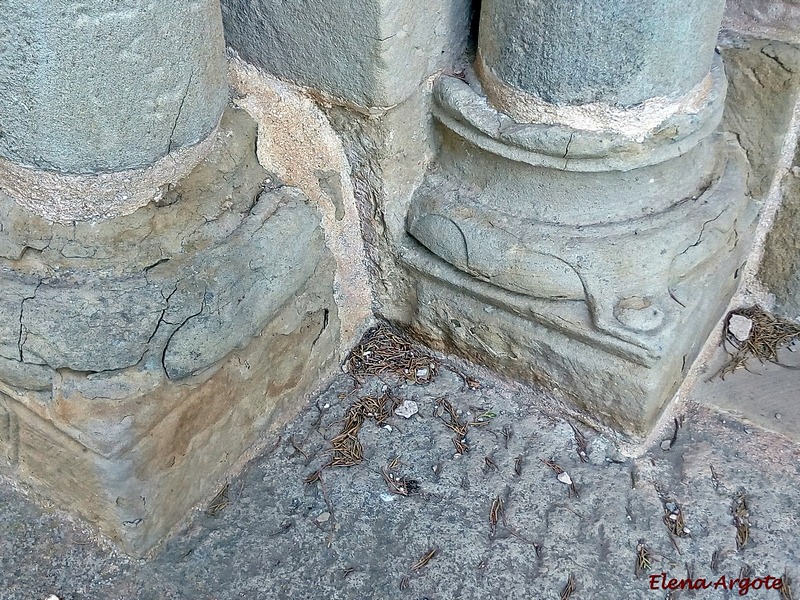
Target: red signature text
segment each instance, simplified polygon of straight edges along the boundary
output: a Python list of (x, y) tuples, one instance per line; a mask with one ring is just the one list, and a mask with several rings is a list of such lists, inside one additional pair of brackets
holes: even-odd
[(680, 579), (669, 578), (667, 573), (649, 575), (649, 585), (651, 590), (676, 590), (680, 589), (693, 590), (705, 589), (726, 590), (737, 590), (740, 596), (747, 595), (750, 590), (767, 589), (780, 590), (783, 584), (782, 579), (770, 576), (751, 578), (728, 578), (724, 575), (715, 580), (702, 578), (693, 579), (689, 578)]

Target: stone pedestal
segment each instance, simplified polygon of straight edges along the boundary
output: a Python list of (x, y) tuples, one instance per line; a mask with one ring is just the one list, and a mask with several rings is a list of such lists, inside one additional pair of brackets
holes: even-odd
[(244, 111), (231, 111), (222, 121), (220, 136), (202, 162), (160, 199), (126, 216), (95, 223), (64, 225), (44, 220), (0, 193), (3, 229), (0, 235), (0, 403), (9, 425), (0, 430), (0, 443), (14, 475), (63, 506), (82, 515), (133, 554), (142, 554), (158, 542), (196, 503), (212, 495), (224, 475), (269, 426), (290, 416), (302, 398), (332, 369), (337, 358), (338, 314), (333, 298), (334, 261), (326, 246), (318, 212), (298, 190), (284, 187), (259, 165), (255, 155), (256, 125)]
[[(130, 553), (143, 554), (159, 542), (193, 506), (213, 496), (228, 473), (269, 427), (288, 418), (340, 359), (340, 315), (334, 298), (338, 265), (328, 246), (321, 211), (298, 189), (285, 186), (257, 158), (259, 124), (246, 111), (227, 107), (228, 81), (218, 2), (152, 4), (136, 8), (103, 1), (88, 5), (63, 1), (34, 5), (14, 1), (8, 14), (19, 52), (0, 53), (0, 78), (14, 93), (0, 95), (0, 313), (0, 469), (93, 523)], [(326, 173), (333, 187), (339, 171)]]
[(748, 246), (755, 208), (744, 192), (746, 164), (737, 145), (714, 133), (722, 114), (726, 83), (720, 61), (712, 52), (723, 3), (660, 2), (645, 11), (627, 2), (605, 3), (576, 2), (565, 8), (537, 3), (483, 3), (476, 76), (440, 78), (435, 90), (435, 115), (441, 125), (442, 147), (437, 161), (413, 199), (408, 218), (407, 264), (422, 277), (415, 328), (435, 345), (455, 348), (515, 376), (543, 381), (563, 391), (587, 416), (634, 436), (644, 436), (674, 392), (730, 297)]

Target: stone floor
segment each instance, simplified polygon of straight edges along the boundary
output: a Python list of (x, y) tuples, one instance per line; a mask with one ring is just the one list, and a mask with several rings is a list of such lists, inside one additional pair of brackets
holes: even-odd
[[(149, 560), (123, 557), (81, 525), (31, 500), (7, 481), (0, 481), (0, 600), (43, 600), (53, 593), (60, 599), (338, 599), (563, 598), (569, 576), (575, 578), (571, 599), (752, 598), (786, 599), (779, 591), (731, 586), (731, 579), (790, 576), (796, 579), (794, 598), (800, 594), (800, 448), (787, 438), (693, 400), (680, 413), (674, 440), (672, 429), (637, 459), (626, 457), (606, 438), (576, 423), (588, 443), (583, 463), (572, 425), (550, 409), (546, 395), (506, 384), (475, 367), (444, 362), (432, 382), (419, 385), (372, 377), (356, 388), (351, 377), (342, 373), (300, 416), (268, 440), (267, 449), (232, 480), (214, 510), (199, 506), (188, 524)], [(340, 432), (345, 411), (355, 399), (383, 393), (418, 403), (419, 413), (408, 419), (393, 414), (384, 429), (368, 419), (359, 433), (365, 461), (357, 466), (325, 469), (321, 482), (306, 485), (303, 480), (330, 459), (330, 439)], [(485, 421), (468, 429), (468, 453), (457, 456), (446, 416), (437, 416), (437, 398), (446, 397), (464, 421)], [(399, 455), (394, 474), (418, 482), (418, 494), (406, 496), (390, 493), (382, 471)], [(745, 494), (749, 525), (748, 542), (738, 551), (732, 509), (739, 493)], [(670, 592), (662, 587), (672, 578), (702, 578), (718, 586), (703, 590)], [(679, 511), (685, 522), (684, 537), (671, 536), (665, 523), (665, 511)], [(637, 577), (637, 547), (646, 546), (649, 563)], [(574, 492), (544, 460), (556, 462), (574, 483)], [(750, 381), (757, 376), (739, 371), (725, 381)], [(438, 551), (424, 567), (413, 568), (433, 547)], [(797, 378), (781, 393), (798, 396)], [(748, 402), (770, 401), (755, 394)], [(492, 535), (492, 512), (498, 520)]]

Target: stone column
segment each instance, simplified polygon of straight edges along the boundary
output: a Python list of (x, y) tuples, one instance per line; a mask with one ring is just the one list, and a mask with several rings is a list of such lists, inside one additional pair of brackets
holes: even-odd
[[(742, 152), (714, 132), (723, 114), (726, 81), (714, 45), (724, 2), (662, 0), (656, 3), (575, 1), (568, 3), (488, 0), (483, 2), (475, 73), (464, 78), (444, 77), (436, 85), (434, 113), (441, 125), (442, 146), (437, 163), (413, 199), (407, 224), (410, 236), (456, 270), (442, 268), (433, 257), (409, 243), (408, 264), (434, 282), (448, 282), (441, 295), (458, 286), (479, 301), (505, 310), (475, 312), (476, 324), (466, 333), (441, 324), (420, 298), (419, 330), (438, 324), (463, 352), (498, 346), (508, 350), (485, 358), (513, 375), (549, 381), (599, 421), (636, 436), (645, 434), (679, 383), (731, 295), (756, 210), (745, 196)], [(482, 340), (474, 332), (482, 327), (487, 332)]]
[(226, 69), (219, 3), (215, 0), (169, 3), (121, 3), (110, 0), (100, 0), (90, 3), (61, 0), (42, 2), (12, 0), (4, 10), (9, 45), (0, 63), (2, 79), (10, 92), (0, 96), (0, 112), (3, 116), (3, 134), (0, 138), (0, 155), (23, 165), (73, 173), (92, 173), (148, 166), (171, 151), (195, 144), (205, 138), (218, 123), (227, 99)]
[[(264, 138), (274, 139), (265, 116), (258, 124), (247, 109), (228, 106), (228, 73), (218, 0), (135, 2), (48, 0), (25, 2), (13, 0), (4, 9), (0, 37), (0, 313), (0, 467), (70, 511), (79, 513), (135, 555), (149, 551), (196, 504), (214, 496), (231, 468), (271, 425), (283, 420), (339, 359), (340, 319), (333, 297), (336, 263), (327, 245), (320, 212), (299, 189), (286, 187), (258, 161)], [(321, 145), (316, 143), (314, 168), (325, 175), (328, 188), (343, 190), (344, 168), (330, 169)], [(265, 83), (257, 82), (235, 94), (239, 102), (248, 101), (256, 117), (275, 114), (263, 107)], [(284, 120), (280, 131), (309, 128), (305, 122)], [(316, 181), (313, 171), (297, 178)]]
[(478, 65), (487, 94), (493, 103), (520, 122), (538, 122), (529, 105), (539, 100), (556, 105), (577, 105), (598, 102), (619, 107), (630, 107), (656, 97), (680, 98), (708, 76), (725, 0), (703, 0), (642, 2), (638, 0), (556, 2), (487, 0), (483, 4), (480, 24)]
[[(164, 180), (177, 179), (196, 164), (205, 149), (185, 150), (206, 139), (218, 124), (228, 98), (224, 41), (218, 0), (122, 4), (109, 0), (87, 3), (64, 0), (33, 2), (13, 0), (4, 10), (6, 33), (0, 52), (0, 120), (0, 187), (40, 214), (57, 222), (126, 214), (147, 203)], [(126, 172), (118, 178), (60, 177), (56, 174), (83, 175)], [(141, 170), (155, 166), (156, 170), (144, 175)], [(170, 160), (158, 162), (170, 153)]]

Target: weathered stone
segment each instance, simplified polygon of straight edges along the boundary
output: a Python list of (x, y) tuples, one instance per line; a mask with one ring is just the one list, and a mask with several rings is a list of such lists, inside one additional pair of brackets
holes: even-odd
[(800, 2), (796, 0), (727, 0), (723, 23), (725, 27), (740, 33), (747, 33), (756, 37), (794, 43), (800, 43)]
[[(710, 165), (712, 172), (694, 180), (700, 189), (664, 208), (613, 217), (592, 225), (592, 203), (582, 199), (578, 184), (572, 199), (568, 193), (571, 174), (544, 168), (513, 171), (514, 177), (494, 177), (480, 151), (464, 152), (456, 141), (450, 159), (447, 141), (442, 154), (444, 162), (460, 155), (463, 171), (433, 171), (418, 191), (409, 215), (409, 232), (442, 261), (408, 243), (404, 257), (410, 267), (427, 282), (416, 285), (417, 313), (411, 321), (415, 331), (441, 348), (452, 342), (458, 352), (496, 367), (517, 378), (543, 382), (561, 390), (596, 420), (636, 436), (646, 434), (726, 305), (735, 284), (735, 273), (743, 261), (756, 211), (743, 192), (744, 162), (734, 149), (726, 168)], [(628, 174), (616, 176), (617, 188), (601, 205), (607, 210), (630, 208), (625, 187)], [(653, 181), (645, 168), (630, 171), (631, 181)], [(587, 186), (601, 199), (603, 173), (585, 175), (602, 178)], [(547, 184), (563, 179), (564, 195), (553, 194)], [(681, 168), (663, 162), (651, 168), (680, 174)], [(478, 300), (462, 302), (451, 289), (459, 289)], [(467, 173), (481, 173), (478, 186), (466, 177)], [(535, 203), (519, 202), (536, 189)], [(554, 197), (558, 213), (545, 213)], [(714, 155), (715, 151), (701, 143), (699, 152)], [(517, 198), (517, 210), (502, 203)], [(503, 163), (494, 156), (494, 167), (503, 170)], [(480, 334), (463, 325), (466, 318)], [(675, 192), (678, 186), (657, 186)], [(695, 160), (690, 152), (681, 159)], [(585, 219), (579, 222), (582, 206)]]
[(600, 2), (574, 0), (568, 3), (526, 2), (506, 2), (502, 0), (484, 0), (481, 5), (479, 53), (487, 68), (505, 83), (554, 104), (582, 104), (601, 102), (628, 107), (654, 97), (680, 97), (706, 77), (712, 60), (715, 40), (725, 0), (662, 0), (642, 4), (637, 0), (619, 0)]
[(264, 180), (265, 188), (275, 186), (278, 180), (300, 190), (319, 212), (327, 246), (336, 261), (336, 272), (334, 280), (334, 296), (339, 312), (341, 352), (349, 351), (351, 342), (359, 338), (373, 320), (372, 291), (364, 262), (363, 242), (351, 176), (351, 167), (341, 140), (322, 110), (314, 101), (301, 91), (262, 73), (257, 68), (233, 58), (230, 63), (230, 82), (236, 91), (234, 104), (251, 114), (258, 124), (257, 156), (260, 163), (272, 173)]
[(0, 464), (6, 463), (15, 469), (18, 463), (18, 449), (19, 445), (18, 436), (18, 422), (15, 414), (9, 408), (6, 400), (0, 392)]
[(377, 312), (389, 320), (407, 322), (413, 310), (413, 277), (400, 262), (397, 246), (406, 235), (406, 220), (413, 193), (422, 181), (428, 164), (435, 154), (436, 138), (430, 112), (430, 94), (424, 90), (419, 90), (408, 99), (379, 117), (370, 118), (339, 107), (328, 108), (328, 118), (342, 140), (350, 166), (352, 185), (360, 216), (360, 231), (364, 239), (365, 263), (370, 272)]
[[(406, 225), (411, 238), (401, 242), (403, 261), (420, 280), (411, 295), (417, 312), (404, 322), (440, 349), (448, 347), (518, 378), (543, 382), (562, 391), (585, 416), (635, 438), (645, 435), (676, 388), (730, 298), (752, 236), (757, 208), (744, 191), (745, 160), (736, 143), (713, 133), (722, 116), (726, 84), (719, 60), (712, 51), (723, 3), (660, 3), (655, 12), (623, 2), (599, 8), (580, 3), (567, 9), (530, 3), (498, 3), (482, 3), (481, 30), (475, 76), (442, 77), (435, 86), (433, 114), (440, 123), (440, 153), (412, 200)], [(625, 18), (638, 14), (637, 26), (618, 31), (618, 19), (607, 18), (619, 10)], [(686, 43), (659, 45), (660, 36), (686, 38)], [(598, 51), (568, 52), (575, 43)], [(683, 20), (696, 18), (702, 27), (687, 27)], [(620, 47), (607, 42), (614, 35)]]
[(189, 3), (154, 3), (146, 5), (124, 5), (108, 0), (89, 3), (60, 0), (33, 6), (24, 0), (13, 0), (4, 9), (4, 33), (0, 34), (0, 79), (13, 93), (0, 93), (0, 112), (3, 116), (0, 156), (33, 167), (78, 173), (113, 171), (148, 165), (177, 148), (192, 145), (205, 138), (217, 124), (227, 101), (222, 23), (216, 0), (205, 0)]
[[(254, 124), (242, 111), (232, 112), (225, 124), (230, 135), (221, 139), (238, 141), (220, 145), (190, 177), (165, 195), (166, 206), (149, 205), (130, 216), (112, 220), (97, 228), (89, 224), (67, 227), (34, 218), (6, 200), (8, 220), (14, 226), (0, 234), (7, 258), (2, 274), (5, 290), (0, 307), (5, 316), (0, 334), (0, 356), (23, 363), (90, 372), (124, 369), (139, 363), (149, 353), (160, 358), (170, 377), (183, 378), (213, 363), (251, 338), (294, 290), (313, 274), (324, 242), (317, 215), (296, 193), (286, 190), (263, 192), (262, 183), (267, 176), (253, 155)], [(307, 248), (299, 265), (293, 247), (279, 241), (284, 234)], [(228, 195), (220, 197), (214, 181), (228, 179)]]
[(313, 88), (362, 107), (386, 107), (395, 105), (411, 95), (426, 77), (437, 70), (447, 66), (463, 51), (469, 31), (470, 3), (464, 0), (451, 0), (436, 3), (411, 0), (387, 3), (376, 0), (362, 0), (346, 3), (332, 3), (321, 0), (301, 2), (272, 2), (265, 0), (223, 0), (222, 5), (227, 43), (244, 59), (279, 77)]
[(703, 291), (691, 296), (677, 294), (683, 303), (676, 320), (671, 323), (671, 334), (656, 331), (659, 341), (650, 357), (632, 346), (599, 339), (592, 333), (591, 318), (586, 303), (580, 302), (535, 301), (510, 292), (500, 293), (492, 286), (460, 272), (416, 246), (410, 245), (405, 249), (405, 259), (417, 277), (414, 292), (417, 310), (408, 324), (415, 335), (436, 349), (456, 353), (480, 364), (485, 364), (516, 380), (537, 383), (553, 391), (583, 418), (637, 440), (647, 435), (661, 412), (672, 397), (724, 308), (737, 282), (731, 274), (741, 262), (741, 253), (723, 252), (715, 270), (700, 275), (693, 283), (694, 289)]
[(341, 357), (339, 316), (334, 297), (336, 264), (326, 245), (318, 211), (298, 189), (281, 186), (261, 167), (256, 156), (256, 123), (242, 110), (230, 110), (222, 121), (222, 133), (207, 157), (187, 178), (165, 190), (162, 201), (101, 224), (77, 223), (71, 227), (39, 219), (7, 198), (0, 198), (3, 216), (0, 298), (0, 447), (18, 478), (29, 482), (36, 490), (81, 514), (133, 553), (141, 554), (156, 544), (194, 504), (211, 494), (221, 478), (274, 422), (282, 421), (301, 405), (297, 402), (323, 379)]
[[(783, 199), (772, 229), (767, 237), (764, 254), (760, 268), (759, 277), (776, 298), (775, 312), (785, 318), (792, 320), (800, 320), (800, 237), (798, 233), (800, 229), (800, 173), (795, 166), (795, 171), (787, 175), (782, 185)], [(800, 160), (795, 159), (796, 164), (800, 165)]]
[[(5, 400), (18, 420), (18, 477), (29, 482), (39, 491), (78, 512), (130, 552), (139, 555), (152, 547), (199, 501), (213, 493), (213, 487), (270, 426), (291, 416), (299, 407), (298, 399), (311, 391), (331, 369), (336, 341), (336, 317), (330, 299), (330, 271), (295, 296), (266, 328), (245, 347), (225, 359), (210, 375), (177, 385), (164, 378), (142, 394), (112, 401), (104, 396), (137, 374), (124, 372), (106, 377), (102, 385), (95, 384), (92, 398), (81, 394), (81, 388), (92, 382), (84, 376), (73, 376), (68, 395), (56, 394), (57, 419), (68, 419), (73, 433), (65, 434), (61, 422), (46, 420), (13, 400)], [(116, 447), (107, 456), (78, 441), (100, 436), (114, 441)]]
[(748, 179), (749, 192), (756, 198), (762, 198), (768, 192), (789, 126), (800, 89), (800, 50), (796, 47), (778, 42), (741, 37), (734, 34), (726, 34), (720, 37), (720, 46), (729, 82), (728, 95), (723, 121), (723, 128), (734, 133), (747, 154), (751, 167), (751, 174)]
[[(181, 379), (213, 364), (232, 350), (243, 346), (266, 325), (295, 289), (299, 289), (317, 268), (324, 248), (324, 237), (319, 225), (319, 218), (311, 207), (296, 199), (284, 203), (272, 215), (268, 200), (261, 200), (252, 213), (256, 217), (223, 248), (209, 251), (202, 269), (198, 268), (199, 277), (207, 287), (204, 293), (200, 310), (182, 322), (169, 338), (163, 357), (165, 371), (170, 378)], [(231, 254), (241, 257), (241, 268), (232, 268)], [(298, 255), (297, 247), (304, 248)]]

